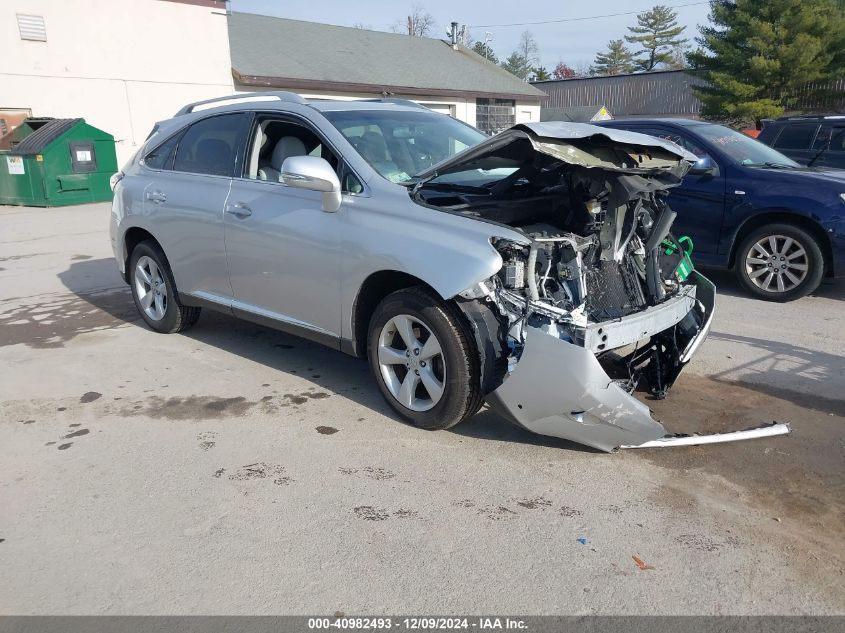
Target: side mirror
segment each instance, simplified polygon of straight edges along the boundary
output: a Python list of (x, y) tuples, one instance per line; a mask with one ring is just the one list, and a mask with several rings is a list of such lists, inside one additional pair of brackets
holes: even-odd
[(699, 159), (692, 167), (689, 173), (693, 175), (700, 175), (717, 176), (719, 172), (718, 167), (714, 162), (711, 157), (707, 156)]
[(322, 192), (322, 209), (327, 212), (336, 212), (341, 206), (341, 189), (338, 177), (331, 165), (324, 159), (319, 157), (307, 156), (292, 156), (284, 160), (281, 168), (280, 181), (286, 186)]

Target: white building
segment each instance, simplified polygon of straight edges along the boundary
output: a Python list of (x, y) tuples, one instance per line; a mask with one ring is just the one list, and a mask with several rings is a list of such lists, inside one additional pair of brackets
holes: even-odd
[(25, 112), (37, 117), (84, 118), (91, 124), (116, 136), (118, 163), (124, 163), (147, 136), (156, 121), (172, 116), (185, 103), (222, 95), (266, 89), (291, 90), (309, 98), (371, 98), (385, 96), (411, 99), (489, 131), (498, 131), (516, 122), (539, 121), (540, 99), (546, 95), (468, 49), (446, 41), (239, 13), (227, 14), (224, 0), (1, 0), (0, 5), (0, 131), (3, 119), (13, 126)]
[(84, 117), (87, 122), (114, 135), (119, 165), (126, 161), (147, 136), (156, 121), (172, 116), (184, 103), (233, 92), (225, 3), (217, 0), (1, 0), (0, 5), (0, 111), (19, 108), (30, 110), (32, 115), (65, 118)]

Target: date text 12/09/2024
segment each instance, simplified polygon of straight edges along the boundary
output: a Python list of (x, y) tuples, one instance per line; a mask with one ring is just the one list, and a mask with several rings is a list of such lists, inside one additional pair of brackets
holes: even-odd
[(400, 618), (378, 617), (336, 617), (332, 618), (309, 618), (308, 623), (309, 630), (326, 630), (330, 629), (353, 630), (371, 630), (375, 631), (396, 629), (401, 630), (442, 630), (459, 629), (468, 630), (472, 629), (485, 630), (523, 630), (527, 628), (525, 622), (519, 618), (477, 617), (472, 618), (460, 617), (414, 617)]

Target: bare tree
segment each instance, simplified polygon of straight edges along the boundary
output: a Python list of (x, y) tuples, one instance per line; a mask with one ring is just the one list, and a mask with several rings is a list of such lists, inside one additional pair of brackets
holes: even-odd
[(516, 51), (526, 61), (529, 66), (533, 66), (539, 64), (539, 47), (533, 35), (530, 31), (527, 30), (522, 32), (519, 44)]
[(395, 33), (406, 33), (409, 35), (420, 37), (428, 37), (436, 30), (436, 22), (432, 15), (419, 5), (414, 5), (411, 10), (410, 14), (403, 20), (399, 20), (389, 28)]
[(591, 76), (591, 64), (585, 61), (581, 61), (575, 64), (574, 68), (577, 77), (587, 77)]
[(373, 28), (371, 24), (365, 24), (361, 22), (356, 22), (352, 25), (354, 29), (365, 30), (373, 30)]

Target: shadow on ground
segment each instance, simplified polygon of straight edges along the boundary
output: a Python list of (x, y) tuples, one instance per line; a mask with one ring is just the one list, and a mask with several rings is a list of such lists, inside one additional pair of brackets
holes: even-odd
[[(389, 417), (397, 418), (375, 387), (367, 362), (288, 334), (205, 309), (198, 323), (182, 335), (205, 345), (212, 346), (263, 365), (273, 370), (299, 376), (326, 390), (343, 395), (356, 403)], [(21, 321), (20, 325), (0, 335), (0, 344), (24, 343), (32, 347), (58, 347), (78, 335), (94, 331), (113, 328), (128, 323), (145, 327), (136, 310), (128, 286), (98, 291), (91, 291), (90, 279), (100, 279), (115, 267), (112, 259), (99, 259), (72, 263), (69, 270), (58, 275), (73, 296), (44, 297), (41, 303), (28, 303), (8, 312), (9, 319)], [(589, 448), (564, 440), (536, 435), (511, 424), (486, 408), (471, 419), (450, 430), (461, 436), (501, 442), (553, 447), (577, 451), (595, 452)]]
[(68, 270), (57, 275), (63, 284), (71, 291), (71, 295), (54, 293), (29, 297), (14, 297), (5, 299), (4, 306), (0, 311), (0, 347), (9, 345), (24, 344), (32, 348), (58, 348), (79, 335), (112, 328), (139, 320), (127, 286), (123, 286), (111, 259), (78, 261), (73, 263)]
[[(786, 343), (720, 332), (710, 332), (711, 339), (754, 348), (765, 352), (762, 356), (756, 355), (753, 360), (743, 363), (738, 363), (727, 370), (711, 375), (712, 380), (725, 384), (736, 384), (768, 395), (787, 399), (801, 406), (845, 416), (845, 357)], [(803, 383), (807, 388), (803, 391), (783, 386), (785, 383), (796, 385)], [(751, 376), (752, 380), (742, 376)]]

